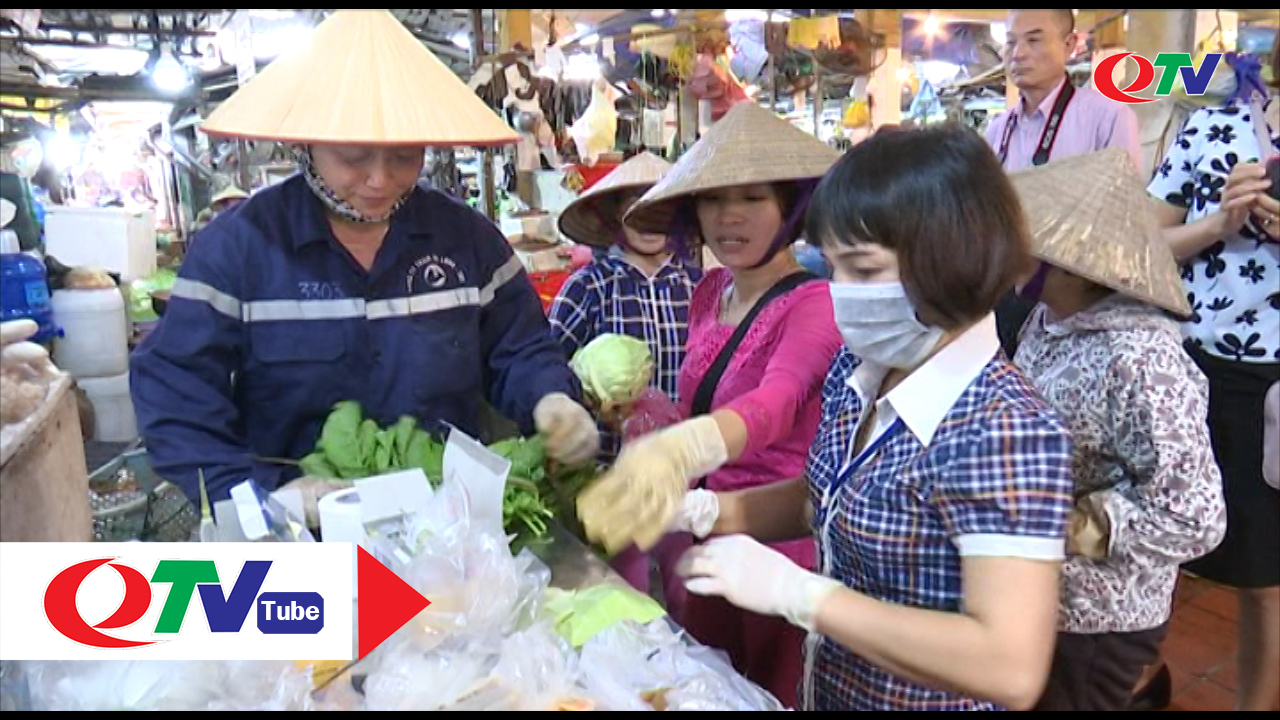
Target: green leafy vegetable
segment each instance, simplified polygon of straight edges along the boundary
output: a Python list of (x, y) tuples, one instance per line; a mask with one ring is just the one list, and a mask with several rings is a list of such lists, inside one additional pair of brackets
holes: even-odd
[[(364, 418), (362, 409), (357, 402), (345, 401), (336, 404), (324, 424), (315, 451), (300, 460), (303, 471), (310, 476), (335, 479), (358, 479), (386, 473), (418, 468), (437, 486), (442, 482), (445, 445), (419, 426), (412, 416), (403, 416), (393, 425), (381, 429), (373, 419)], [(595, 467), (567, 468), (549, 463), (541, 437), (505, 439), (490, 446), (490, 450), (510, 460), (511, 468), (504, 493), (503, 510), (504, 528), (513, 537), (512, 550), (518, 552), (520, 548), (545, 542), (549, 539), (549, 522), (557, 518), (580, 535), (575, 506), (576, 495), (597, 475)]]
[(356, 468), (363, 465), (358, 437), (361, 420), (361, 409), (358, 403), (351, 401), (337, 403), (323, 426), (319, 443), (319, 447), (334, 468)]

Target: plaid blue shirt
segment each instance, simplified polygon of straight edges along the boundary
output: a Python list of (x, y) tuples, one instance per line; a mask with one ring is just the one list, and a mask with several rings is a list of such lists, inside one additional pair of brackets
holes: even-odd
[[(984, 555), (1061, 559), (1072, 496), (1070, 437), (1063, 424), (999, 350), (994, 321), (991, 317), (956, 340), (876, 404), (875, 424), (866, 444), (870, 457), (843, 478), (865, 403), (862, 388), (868, 388), (873, 398), (885, 371), (860, 362), (845, 350), (836, 357), (824, 385), (822, 421), (807, 467), (823, 572), (859, 592), (885, 602), (946, 612), (963, 611), (962, 555)], [(835, 642), (811, 635), (806, 666), (805, 706), (812, 710), (1000, 710), (998, 706), (964, 695), (932, 689), (883, 670)]]
[[(614, 248), (610, 254), (577, 271), (565, 284), (552, 305), (549, 315), (553, 335), (569, 358), (596, 337), (607, 333), (627, 335), (647, 342), (655, 362), (653, 386), (665, 392), (674, 402), (678, 402), (677, 380), (684, 358), (688, 332), (688, 312), (693, 290), (702, 277), (702, 270), (686, 265), (675, 256), (651, 279), (623, 258), (620, 250)], [(602, 427), (601, 462), (611, 462), (620, 450), (621, 439), (607, 428)]]

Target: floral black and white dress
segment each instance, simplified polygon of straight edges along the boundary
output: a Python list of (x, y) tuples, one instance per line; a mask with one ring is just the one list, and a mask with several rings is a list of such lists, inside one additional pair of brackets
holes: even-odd
[[(1190, 350), (1210, 381), (1209, 421), (1215, 452), (1222, 471), (1229, 518), (1227, 536), (1216, 551), (1189, 566), (1199, 575), (1237, 587), (1272, 587), (1280, 584), (1280, 494), (1266, 485), (1262, 477), (1263, 399), (1268, 387), (1280, 378), (1280, 244), (1268, 240), (1252, 217), (1240, 231), (1213, 244), (1183, 265), (1182, 274), (1194, 316), (1182, 327)], [(1187, 210), (1187, 224), (1217, 212), (1229, 174), (1237, 163), (1259, 161), (1280, 150), (1280, 132), (1268, 126), (1271, 149), (1261, 148), (1248, 105), (1201, 109), (1192, 114), (1148, 186), (1150, 195)]]
[[(1240, 233), (1215, 243), (1183, 266), (1182, 273), (1194, 315), (1183, 331), (1202, 351), (1229, 360), (1257, 363), (1280, 363), (1280, 244), (1267, 242), (1252, 217)], [(1237, 163), (1257, 161), (1261, 155), (1248, 106), (1198, 110), (1191, 116), (1151, 182), (1148, 190), (1154, 197), (1188, 209), (1187, 224), (1217, 212), (1228, 175)], [(1280, 137), (1273, 128), (1271, 135), (1273, 146), (1280, 152)]]

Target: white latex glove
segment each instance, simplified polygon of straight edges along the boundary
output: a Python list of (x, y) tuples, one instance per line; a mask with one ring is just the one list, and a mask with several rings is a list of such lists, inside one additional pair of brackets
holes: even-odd
[(720, 514), (720, 506), (718, 497), (715, 492), (703, 489), (695, 489), (685, 495), (679, 512), (672, 525), (668, 528), (668, 532), (688, 532), (701, 539), (710, 534)]
[(306, 524), (312, 528), (319, 528), (318, 502), (321, 498), (328, 494), (348, 488), (352, 486), (351, 482), (342, 480), (317, 478), (309, 476), (303, 476), (288, 483), (279, 489), (297, 490), (301, 495), (304, 511)]
[(745, 535), (734, 535), (714, 539), (687, 552), (680, 561), (677, 572), (685, 578), (688, 591), (698, 595), (723, 597), (735, 606), (760, 614), (780, 616), (809, 632), (814, 632), (817, 615), (822, 604), (833, 591), (843, 586), (840, 582), (805, 570), (783, 555)]
[(547, 453), (552, 460), (571, 466), (580, 465), (590, 460), (598, 453), (600, 445), (599, 433), (596, 422), (589, 411), (563, 393), (551, 393), (540, 400), (534, 411), (535, 424), (539, 433), (545, 437)]
[(618, 459), (609, 472), (580, 495), (577, 504), (580, 518), (589, 538), (601, 542), (608, 553), (616, 553), (633, 544), (642, 551), (650, 550), (678, 518), (690, 481), (714, 471), (728, 460), (728, 451), (717, 424), (711, 416), (701, 416), (642, 437), (624, 447)]

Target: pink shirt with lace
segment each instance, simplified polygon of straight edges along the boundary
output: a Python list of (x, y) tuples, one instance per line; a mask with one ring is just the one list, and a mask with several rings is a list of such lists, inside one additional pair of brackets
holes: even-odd
[[(756, 318), (718, 383), (711, 406), (713, 411), (727, 407), (743, 418), (748, 430), (748, 443), (741, 457), (707, 477), (707, 488), (719, 491), (739, 490), (801, 477), (820, 421), (822, 384), (842, 340), (835, 324), (828, 282), (813, 280), (772, 301)], [(679, 380), (680, 411), (688, 418), (697, 388), (736, 328), (720, 322), (720, 302), (733, 278), (727, 269), (720, 268), (710, 271), (696, 289), (690, 306), (688, 347)], [(803, 566), (813, 567), (814, 542), (807, 539), (772, 545)]]

